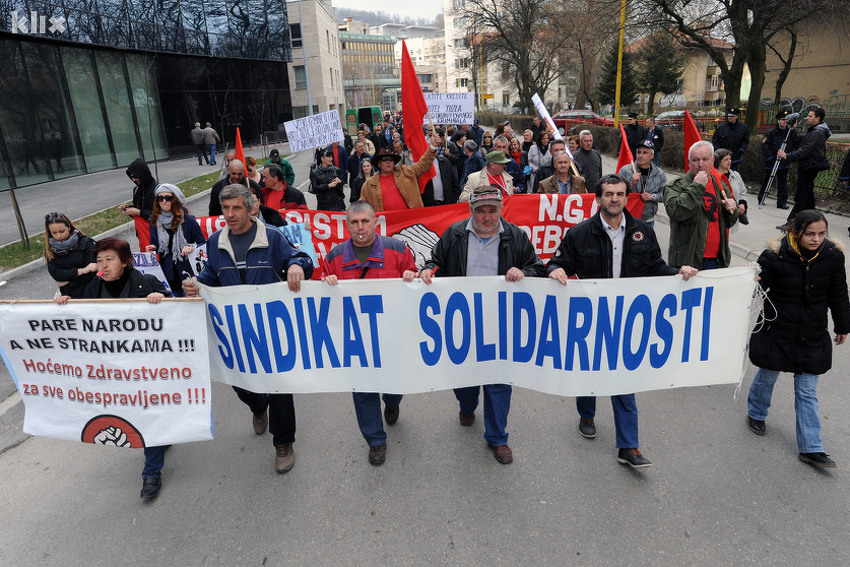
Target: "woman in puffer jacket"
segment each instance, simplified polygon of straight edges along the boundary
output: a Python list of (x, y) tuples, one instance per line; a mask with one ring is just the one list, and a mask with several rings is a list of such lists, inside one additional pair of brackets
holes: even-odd
[(799, 460), (820, 468), (833, 468), (837, 465), (824, 451), (820, 433), (821, 426), (818, 414), (817, 384), (819, 376), (832, 368), (832, 341), (828, 328), (827, 311), (832, 313), (836, 345), (843, 344), (850, 329), (850, 303), (846, 281), (845, 258), (841, 246), (827, 238), (827, 220), (821, 212), (809, 209), (797, 214), (787, 235), (770, 243), (758, 260), (762, 269), (760, 283), (767, 295), (759, 322), (751, 337), (749, 354), (751, 362), (759, 368), (749, 391), (747, 424), (752, 432), (761, 436), (766, 432), (766, 420), (775, 383), (781, 371), (794, 374), (796, 429)]

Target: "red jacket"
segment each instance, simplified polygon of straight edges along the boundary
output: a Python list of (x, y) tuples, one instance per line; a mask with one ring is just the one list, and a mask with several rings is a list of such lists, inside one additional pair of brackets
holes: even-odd
[[(334, 247), (323, 259), (324, 275), (335, 274), (340, 280), (349, 279), (400, 278), (405, 270), (417, 271), (413, 255), (411, 251), (404, 242), (393, 238), (376, 235), (376, 239), (373, 245), (371, 253), (365, 264), (361, 264), (355, 255), (354, 248), (350, 239)], [(365, 275), (361, 276), (365, 267), (367, 269)]]

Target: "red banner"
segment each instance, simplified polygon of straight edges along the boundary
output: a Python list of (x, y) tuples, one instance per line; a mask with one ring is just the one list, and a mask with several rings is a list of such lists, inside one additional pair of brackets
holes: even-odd
[[(552, 256), (569, 228), (592, 216), (598, 207), (593, 193), (587, 194), (558, 195), (550, 194), (513, 195), (504, 201), (503, 217), (510, 222), (517, 225), (527, 233), (538, 254), (545, 262)], [(465, 203), (377, 213), (378, 233), (403, 240), (413, 251), (417, 266), (421, 266), (430, 256), (431, 250), (445, 230), (452, 224), (469, 216), (469, 206)], [(335, 246), (349, 238), (344, 212), (319, 211), (302, 209), (280, 210), (289, 223), (308, 223), (312, 230), (313, 241), (317, 255), (322, 258)], [(206, 238), (226, 226), (223, 217), (198, 217), (198, 221)], [(633, 193), (628, 196), (627, 209), (636, 218), (641, 218), (644, 203), (639, 194)], [(312, 279), (318, 279), (321, 275), (321, 270), (317, 268)]]

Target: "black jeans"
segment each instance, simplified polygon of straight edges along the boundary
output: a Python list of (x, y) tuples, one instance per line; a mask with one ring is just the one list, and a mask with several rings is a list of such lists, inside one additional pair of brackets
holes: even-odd
[[(778, 169), (775, 177), (777, 190), (777, 206), (782, 207), (786, 205), (788, 196), (787, 187), (787, 182), (789, 169), (785, 168), (786, 169)], [(758, 198), (760, 202), (765, 192), (772, 168), (768, 169), (765, 169), (765, 174)]]
[(815, 170), (804, 170), (798, 168), (794, 205), (788, 217), (788, 220), (793, 219), (799, 211), (815, 208), (814, 183), (819, 171)]
[(293, 394), (276, 394), (257, 393), (233, 386), (240, 400), (250, 407), (252, 412), (256, 414), (264, 412), (268, 407), (269, 413), (269, 430), (273, 437), (274, 447), (287, 443), (294, 442), (296, 427)]

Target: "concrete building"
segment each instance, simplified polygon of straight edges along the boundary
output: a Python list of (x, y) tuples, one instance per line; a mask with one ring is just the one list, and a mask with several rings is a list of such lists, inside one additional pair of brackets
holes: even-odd
[[(782, 104), (790, 106), (799, 111), (812, 104), (817, 104), (827, 109), (829, 122), (829, 110), (850, 110), (850, 16), (841, 13), (829, 14), (828, 22), (818, 18), (801, 22), (795, 26), (798, 34), (798, 43), (790, 72), (782, 88)], [(764, 102), (773, 99), (776, 80), (782, 69), (782, 63), (772, 51), (768, 50), (765, 82), (762, 94)], [(777, 40), (778, 47), (787, 49), (787, 37)]]
[[(286, 2), (292, 45), (292, 63), (288, 71), (291, 91), (292, 116), (296, 118), (337, 109), (343, 117), (345, 113), (345, 101), (341, 66), (339, 34), (337, 20), (337, 10), (331, 6), (330, 0), (295, 0)], [(312, 112), (308, 112), (308, 90), (312, 105)]]
[(393, 50), (397, 40), (393, 36), (343, 32), (339, 32), (340, 49), (345, 100), (348, 107), (353, 108), (365, 106), (379, 106), (384, 110), (395, 111), (398, 103), (398, 92), (401, 86), (400, 77)]
[[(418, 76), (423, 91), (438, 92), (447, 92), (446, 65), (445, 47), (443, 33), (439, 30), (437, 37), (425, 38), (412, 38), (404, 40)], [(402, 41), (398, 40), (394, 48), (396, 64), (400, 69), (402, 48)]]

